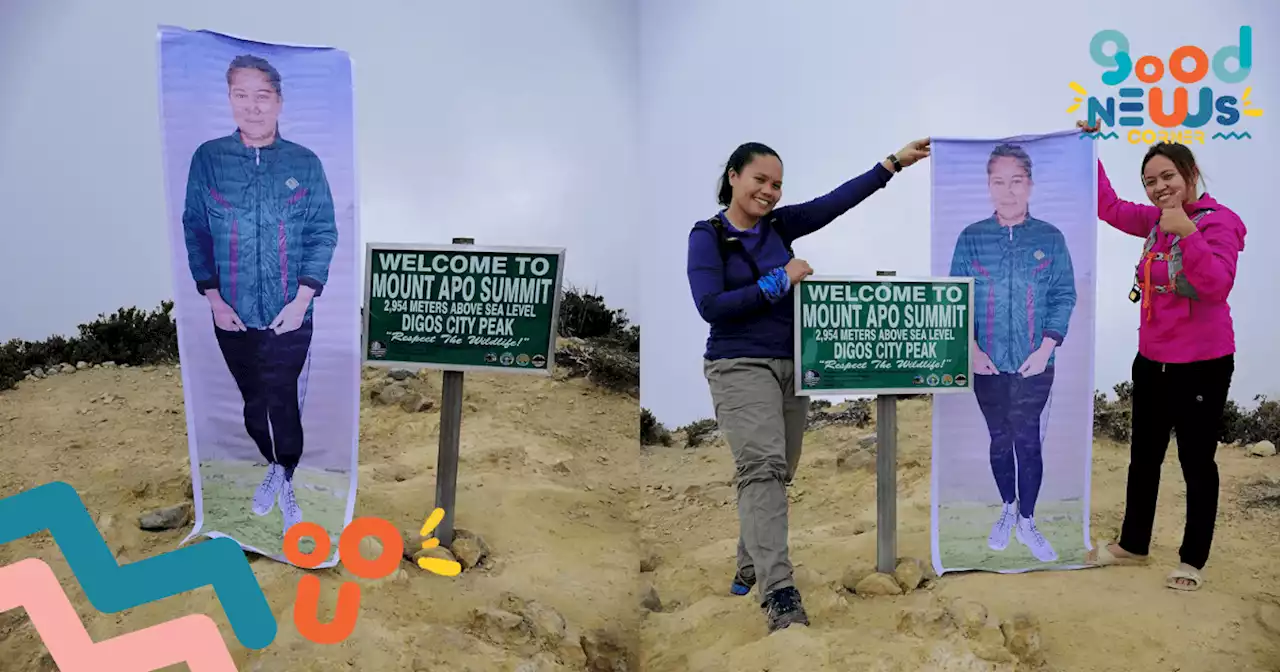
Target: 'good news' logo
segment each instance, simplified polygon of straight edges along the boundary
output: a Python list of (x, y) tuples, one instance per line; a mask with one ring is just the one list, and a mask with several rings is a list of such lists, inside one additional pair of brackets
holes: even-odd
[[(1212, 134), (1209, 139), (1247, 139), (1252, 137), (1247, 131), (1237, 133), (1234, 128), (1241, 118), (1262, 116), (1263, 110), (1253, 106), (1251, 99), (1252, 87), (1244, 87), (1242, 93), (1236, 86), (1248, 78), (1252, 65), (1252, 30), (1250, 26), (1240, 26), (1238, 44), (1229, 44), (1218, 49), (1211, 58), (1206, 50), (1193, 45), (1184, 45), (1173, 50), (1165, 61), (1154, 55), (1140, 56), (1135, 60), (1127, 37), (1121, 31), (1109, 29), (1096, 33), (1090, 43), (1090, 54), (1094, 62), (1105, 69), (1101, 77), (1103, 85), (1118, 88), (1113, 95), (1102, 98), (1092, 96), (1078, 83), (1070, 81), (1069, 86), (1078, 95), (1067, 111), (1074, 114), (1087, 96), (1087, 117), (1089, 126), (1100, 126), (1096, 137), (1113, 140), (1122, 136), (1118, 132), (1105, 130), (1117, 126), (1128, 129), (1124, 136), (1132, 144), (1150, 144), (1160, 141), (1204, 144), (1208, 125), (1213, 122), (1224, 128)], [(1216, 94), (1207, 78), (1210, 72), (1223, 85)], [(1132, 75), (1137, 81), (1123, 87)], [(1157, 128), (1147, 128), (1148, 121)]]

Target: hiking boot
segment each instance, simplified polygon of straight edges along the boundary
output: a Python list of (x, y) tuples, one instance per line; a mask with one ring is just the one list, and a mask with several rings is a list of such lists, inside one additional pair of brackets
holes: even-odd
[(1003, 507), (1000, 517), (992, 527), (988, 543), (990, 549), (996, 551), (1002, 551), (1007, 548), (1014, 530), (1016, 517), (1015, 505), (1006, 503)]
[(1019, 517), (1016, 528), (1016, 537), (1018, 541), (1029, 548), (1034, 556), (1041, 562), (1050, 562), (1058, 560), (1058, 555), (1037, 528), (1033, 518), (1025, 518)]
[(284, 468), (274, 463), (269, 465), (265, 477), (255, 492), (252, 503), (252, 510), (255, 515), (262, 516), (267, 514), (273, 509), (276, 502), (277, 496), (284, 481)]
[(756, 582), (756, 578), (753, 569), (749, 574), (740, 569), (735, 574), (730, 589), (731, 594), (738, 596), (744, 596), (749, 593)]
[(801, 602), (801, 597), (797, 589), (793, 587), (786, 587), (770, 592), (762, 606), (766, 612), (768, 629), (771, 633), (797, 623), (808, 626), (809, 621)]
[(292, 481), (284, 480), (283, 485), (280, 490), (279, 497), (279, 504), (283, 519), (283, 531), (287, 532), (293, 525), (302, 522), (302, 513), (297, 502)]

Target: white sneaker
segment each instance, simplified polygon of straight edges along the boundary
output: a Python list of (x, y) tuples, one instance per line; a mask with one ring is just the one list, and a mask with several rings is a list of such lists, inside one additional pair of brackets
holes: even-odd
[(1016, 528), (1016, 537), (1018, 541), (1029, 548), (1034, 556), (1041, 562), (1050, 562), (1058, 560), (1058, 556), (1052, 547), (1039, 531), (1036, 526), (1033, 518), (1025, 518), (1019, 517)]
[(278, 493), (284, 481), (284, 470), (279, 464), (270, 464), (267, 471), (266, 475), (254, 495), (252, 505), (252, 512), (258, 516), (263, 516), (269, 513), (275, 505)]
[(988, 543), (991, 550), (1002, 551), (1006, 549), (1008, 545), (1015, 526), (1016, 515), (1014, 504), (1004, 504), (1001, 515), (992, 528)]
[(297, 503), (292, 481), (284, 481), (279, 493), (279, 505), (283, 519), (283, 532), (287, 532), (293, 525), (302, 522), (302, 513)]

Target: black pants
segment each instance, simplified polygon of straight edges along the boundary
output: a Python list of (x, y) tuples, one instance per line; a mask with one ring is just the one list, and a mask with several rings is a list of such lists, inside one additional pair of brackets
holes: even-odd
[(1020, 374), (973, 375), (973, 389), (990, 434), (990, 461), (993, 475), (1004, 504), (1018, 502), (1020, 514), (1025, 518), (1033, 516), (1042, 478), (1042, 456), (1041, 417), (1050, 394), (1054, 378), (1054, 369), (1050, 367), (1040, 374), (1025, 378)]
[(290, 480), (303, 452), (303, 430), (298, 395), (298, 381), (309, 351), (313, 329), (312, 323), (307, 321), (297, 330), (278, 335), (270, 330), (225, 331), (215, 328), (218, 343), (230, 371), (241, 393), (244, 403), (244, 426), (267, 462), (282, 465)]
[(1201, 570), (1207, 561), (1214, 532), (1218, 502), (1219, 478), (1215, 456), (1222, 428), (1223, 415), (1234, 370), (1234, 356), (1184, 364), (1162, 364), (1138, 355), (1132, 369), (1133, 393), (1131, 459), (1128, 475), (1126, 510), (1119, 545), (1130, 553), (1145, 555), (1149, 552), (1162, 466), (1172, 431), (1176, 433), (1178, 456), (1186, 484), (1187, 513), (1180, 556), (1182, 562)]

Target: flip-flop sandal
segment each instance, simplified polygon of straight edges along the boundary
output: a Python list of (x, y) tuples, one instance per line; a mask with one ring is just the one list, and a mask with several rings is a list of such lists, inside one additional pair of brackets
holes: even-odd
[(1096, 559), (1092, 561), (1086, 559), (1086, 563), (1093, 566), (1142, 566), (1147, 564), (1150, 556), (1123, 557), (1114, 555), (1109, 549), (1109, 545), (1116, 542), (1104, 541), (1099, 540), (1095, 544), (1094, 552)]
[[(1184, 591), (1196, 591), (1203, 585), (1203, 578), (1199, 571), (1188, 565), (1184, 564), (1180, 564), (1178, 568), (1172, 571), (1166, 579), (1166, 586), (1172, 589)], [(1189, 581), (1190, 585), (1179, 583), (1179, 579)]]

